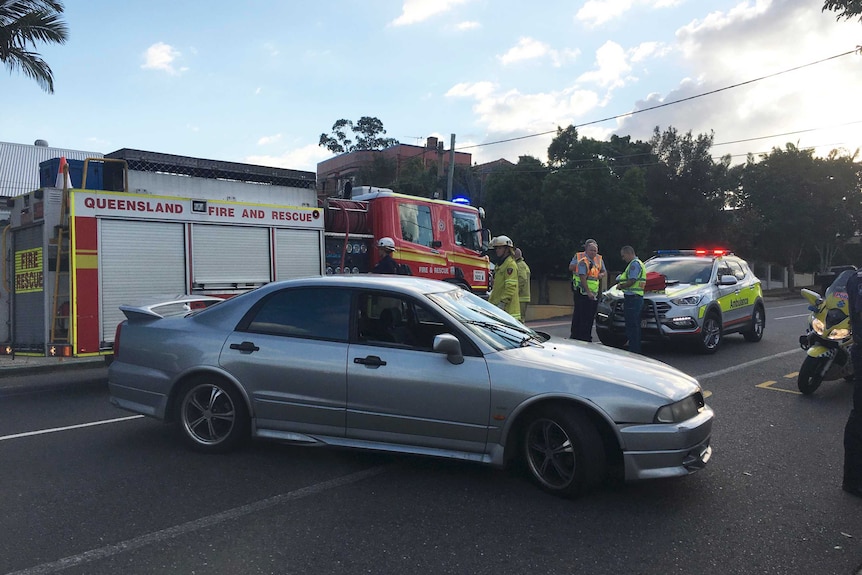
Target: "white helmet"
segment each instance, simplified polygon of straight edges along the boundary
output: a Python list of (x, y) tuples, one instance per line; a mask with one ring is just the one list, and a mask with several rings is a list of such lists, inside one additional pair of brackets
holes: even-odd
[(513, 247), (513, 242), (509, 237), (504, 235), (500, 235), (492, 239), (489, 246), (496, 248), (497, 247), (502, 247), (506, 246), (509, 247)]
[(392, 238), (388, 237), (382, 237), (378, 242), (376, 247), (384, 249), (387, 251), (394, 252), (395, 250), (395, 244)]

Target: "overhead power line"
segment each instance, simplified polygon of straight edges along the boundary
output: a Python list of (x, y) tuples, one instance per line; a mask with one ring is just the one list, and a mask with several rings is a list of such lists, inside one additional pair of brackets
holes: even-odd
[[(574, 125), (575, 128), (579, 128), (654, 110), (707, 96), (792, 72), (856, 53), (860, 53), (860, 48), (856, 47), (852, 50), (829, 57), (749, 80), (707, 92), (645, 108), (592, 121)], [(458, 150), (463, 150), (527, 139), (556, 133), (557, 129), (549, 131), (474, 145), (459, 147)]]

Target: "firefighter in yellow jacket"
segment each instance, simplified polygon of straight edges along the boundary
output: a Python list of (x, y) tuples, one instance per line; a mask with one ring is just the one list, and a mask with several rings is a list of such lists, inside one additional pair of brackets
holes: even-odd
[(501, 235), (492, 239), (490, 246), (494, 248), (496, 257), (495, 261), (494, 284), (489, 298), (489, 302), (499, 307), (517, 319), (521, 320), (519, 295), (518, 274), (518, 267), (514, 257), (514, 248), (512, 240), (508, 236)]

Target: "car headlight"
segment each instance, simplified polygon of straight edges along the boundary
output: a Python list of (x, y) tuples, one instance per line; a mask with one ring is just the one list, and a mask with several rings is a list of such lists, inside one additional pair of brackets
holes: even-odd
[(674, 305), (679, 306), (695, 306), (699, 304), (702, 299), (703, 295), (694, 295), (673, 299), (671, 301)]
[(655, 423), (678, 423), (690, 419), (699, 413), (705, 405), (701, 391), (693, 395), (672, 404), (666, 405), (658, 409), (655, 418)]

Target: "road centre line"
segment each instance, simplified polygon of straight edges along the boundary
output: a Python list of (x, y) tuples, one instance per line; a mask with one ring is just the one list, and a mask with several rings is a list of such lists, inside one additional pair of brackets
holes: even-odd
[(142, 418), (145, 417), (142, 415), (136, 415), (125, 417), (98, 421), (68, 426), (34, 431), (2, 436), (0, 436), (0, 441), (22, 438), (70, 430), (95, 426), (121, 422)]
[(698, 380), (711, 378), (730, 373), (737, 370), (742, 369), (768, 361), (793, 354), (799, 354), (800, 348), (794, 349), (764, 357), (731, 367), (713, 372), (693, 376)]
[(398, 465), (390, 464), (370, 468), (275, 496), (256, 502), (231, 509), (151, 533), (54, 561), (11, 573), (6, 575), (49, 575), (69, 568), (104, 559), (149, 545), (172, 539), (206, 528), (274, 507), (281, 504), (297, 500), (361, 481), (380, 474)]

